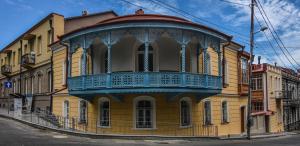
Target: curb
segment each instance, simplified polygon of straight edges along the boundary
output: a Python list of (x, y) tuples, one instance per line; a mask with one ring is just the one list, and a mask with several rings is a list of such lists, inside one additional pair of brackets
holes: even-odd
[[(1, 114), (0, 113), (0, 117), (16, 121), (27, 125), (38, 129), (47, 130), (64, 134), (75, 136), (91, 138), (96, 139), (122, 139), (129, 140), (127, 139), (134, 140), (179, 140), (177, 139), (186, 140), (191, 140), (189, 141), (196, 140), (201, 140), (205, 139), (216, 140), (244, 140), (248, 139), (244, 136), (230, 137), (209, 137), (183, 136), (164, 136), (156, 135), (158, 136), (150, 135), (128, 135), (108, 134), (103, 134), (85, 133), (68, 130), (66, 130), (58, 129), (40, 125), (26, 121), (9, 116)], [(278, 134), (258, 135), (254, 135), (250, 138), (253, 139), (251, 140), (256, 139), (272, 138), (290, 135), (295, 135), (300, 134), (300, 133), (290, 132), (287, 132)]]

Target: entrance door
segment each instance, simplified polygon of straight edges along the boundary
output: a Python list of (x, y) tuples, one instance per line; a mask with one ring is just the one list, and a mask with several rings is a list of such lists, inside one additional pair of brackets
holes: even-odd
[(269, 122), (270, 120), (268, 115), (266, 115), (265, 118), (265, 126), (266, 130), (265, 130), (267, 134), (269, 131)]
[(63, 111), (64, 125), (65, 128), (68, 128), (69, 126), (69, 101), (64, 101), (63, 108), (64, 108)]
[(240, 112), (241, 116), (240, 114), (241, 124), (241, 133), (244, 133), (245, 131), (245, 107), (243, 107), (245, 106), (241, 107)]

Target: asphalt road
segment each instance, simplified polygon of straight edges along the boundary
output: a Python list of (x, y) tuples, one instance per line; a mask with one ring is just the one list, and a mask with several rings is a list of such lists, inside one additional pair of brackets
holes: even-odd
[(49, 131), (45, 130), (36, 129), (31, 127), (9, 119), (0, 118), (0, 146), (42, 146), (46, 145), (57, 146), (95, 146), (97, 145), (102, 146), (149, 146), (164, 145), (177, 146), (271, 146), (299, 146), (300, 140), (300, 135), (292, 135), (274, 138), (259, 139), (248, 141), (250, 140), (222, 140), (204, 139), (200, 139), (196, 141), (178, 140), (131, 140), (109, 139), (94, 139), (81, 137), (71, 136)]

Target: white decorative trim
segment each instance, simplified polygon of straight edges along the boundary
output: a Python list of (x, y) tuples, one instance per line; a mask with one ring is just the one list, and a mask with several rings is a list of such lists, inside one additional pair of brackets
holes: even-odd
[[(134, 97), (133, 104), (133, 129), (136, 130), (152, 130), (156, 129), (156, 107), (155, 98), (150, 96), (139, 96), (135, 98)], [(141, 100), (146, 100), (151, 101), (153, 107), (152, 110), (152, 126), (154, 127), (150, 128), (137, 128), (136, 125), (136, 105), (138, 101), (140, 101)]]
[[(179, 123), (181, 129), (182, 128), (187, 128), (191, 127), (193, 122), (192, 121), (192, 116), (193, 118), (192, 113), (192, 108), (193, 110), (192, 105), (192, 101), (190, 97), (182, 97), (179, 101), (179, 108), (180, 112), (179, 110), (180, 124)], [(190, 124), (186, 126), (182, 126), (181, 115), (181, 101), (185, 101), (189, 104), (190, 118), (189, 116), (190, 122)]]

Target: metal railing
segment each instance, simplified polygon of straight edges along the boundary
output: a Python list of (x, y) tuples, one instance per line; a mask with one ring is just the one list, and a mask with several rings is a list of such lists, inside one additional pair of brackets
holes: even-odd
[(29, 53), (22, 55), (22, 59), (21, 57), (22, 61), (22, 64), (25, 65), (31, 65), (35, 64), (35, 54), (36, 53), (33, 52)]
[(1, 73), (4, 74), (10, 74), (12, 71), (12, 66), (10, 65), (2, 65), (1, 68)]
[(196, 88), (213, 89), (221, 89), (222, 86), (221, 81), (222, 78), (220, 76), (216, 76), (204, 74), (181, 73), (177, 72), (117, 72), (117, 73), (90, 75), (72, 77), (68, 79), (69, 91), (78, 90), (97, 89), (114, 88), (118, 89), (123, 88), (135, 88), (142, 87), (163, 88), (184, 87), (193, 88), (198, 89)]
[[(39, 125), (60, 130), (66, 130), (72, 132), (76, 132), (94, 134), (101, 135), (105, 134), (110, 135), (122, 135), (126, 136), (135, 135), (160, 136), (179, 136), (202, 137), (218, 137), (218, 126), (214, 125), (192, 124), (189, 126), (182, 127), (179, 123), (161, 122), (156, 122), (155, 127), (148, 129), (139, 129), (134, 127), (135, 123), (134, 121), (117, 120), (113, 121), (113, 120), (109, 121), (109, 126), (101, 126), (99, 120), (97, 119), (90, 118), (86, 120), (82, 120), (78, 117), (70, 117), (56, 116), (45, 110), (41, 110), (37, 112), (23, 112), (21, 116), (13, 117), (19, 119)], [(10, 116), (14, 116), (12, 111)], [(4, 114), (8, 114), (5, 111)]]
[(285, 128), (285, 130), (289, 131), (300, 130), (300, 121), (295, 121), (297, 122), (293, 122), (288, 124), (284, 126)]

